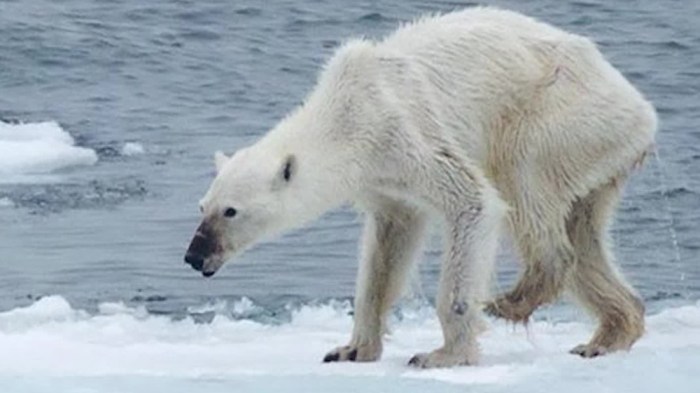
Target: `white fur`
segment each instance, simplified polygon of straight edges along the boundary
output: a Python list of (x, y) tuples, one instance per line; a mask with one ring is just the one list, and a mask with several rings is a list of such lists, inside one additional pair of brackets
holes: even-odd
[[(565, 254), (569, 247), (563, 225), (574, 201), (629, 170), (652, 142), (657, 123), (652, 106), (605, 60), (591, 41), (509, 11), (486, 8), (475, 8), (425, 19), (404, 26), (381, 42), (357, 40), (344, 44), (327, 64), (313, 92), (303, 104), (254, 145), (228, 159), (217, 155), (218, 176), (202, 202), (205, 217), (215, 217), (227, 206), (235, 206), (241, 214), (228, 222), (220, 235), (232, 239), (227, 253), (239, 252), (262, 237), (300, 225), (341, 204), (353, 203), (367, 214), (356, 299), (356, 321), (351, 344), (328, 354), (331, 360), (376, 360), (380, 355), (384, 317), (404, 285), (405, 276), (417, 254), (428, 215), (444, 222), (446, 244), (437, 304), (445, 338), (445, 346), (431, 353), (418, 355), (411, 362), (424, 368), (477, 362), (476, 334), (480, 331), (481, 304), (488, 299), (488, 288), (501, 225), (505, 217), (526, 258)], [(286, 157), (293, 155), (297, 161), (290, 182), (280, 185), (278, 177)]]

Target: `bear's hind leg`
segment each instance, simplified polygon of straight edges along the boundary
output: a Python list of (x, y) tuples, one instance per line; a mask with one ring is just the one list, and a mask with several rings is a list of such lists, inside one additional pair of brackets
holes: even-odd
[[(573, 248), (566, 233), (564, 215), (545, 219), (529, 212), (534, 211), (544, 211), (544, 209), (527, 208), (519, 207), (515, 213), (513, 229), (520, 253), (525, 265), (525, 269), (515, 286), (512, 290), (500, 296), (486, 306), (485, 311), (490, 315), (516, 322), (527, 322), (532, 313), (541, 305), (555, 301), (560, 294), (564, 287), (565, 280), (574, 262), (575, 256)], [(542, 222), (554, 223), (552, 227), (546, 228), (538, 228)]]
[(425, 214), (402, 203), (379, 198), (370, 208), (374, 211), (368, 215), (364, 229), (361, 261), (358, 274), (355, 302), (354, 326), (350, 344), (332, 350), (323, 358), (324, 362), (347, 361), (375, 361), (381, 356), (382, 348), (381, 336), (385, 327), (386, 317), (391, 307), (403, 290), (412, 265), (421, 249), (427, 221)]
[(610, 218), (619, 196), (623, 179), (617, 179), (593, 191), (586, 197), (576, 202), (568, 221), (567, 228), (577, 253), (577, 262), (569, 286), (573, 293), (599, 320), (599, 325), (590, 343), (580, 345), (571, 350), (571, 353), (586, 357), (593, 357), (617, 350), (628, 349), (644, 332), (644, 305), (625, 282), (612, 263), (613, 257), (606, 238)]

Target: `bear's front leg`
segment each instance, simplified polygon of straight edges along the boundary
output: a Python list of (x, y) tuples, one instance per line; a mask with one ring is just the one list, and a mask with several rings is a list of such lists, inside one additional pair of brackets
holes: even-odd
[(432, 172), (424, 184), (433, 184), (425, 194), (427, 201), (444, 213), (446, 246), (443, 256), (437, 302), (437, 311), (444, 337), (444, 346), (431, 352), (418, 354), (409, 360), (409, 365), (422, 368), (445, 367), (476, 364), (478, 357), (478, 348), (476, 337), (484, 328), (482, 320), (482, 303), (487, 300), (501, 225), (507, 207), (479, 169), (448, 154), (438, 164), (439, 171)]
[(448, 223), (448, 233), (449, 245), (446, 251), (442, 267), (437, 302), (437, 311), (444, 337), (444, 346), (429, 353), (416, 354), (409, 362), (410, 365), (422, 368), (447, 367), (458, 365), (474, 365), (478, 359), (478, 345), (475, 337), (484, 330), (481, 314), (482, 302), (486, 299), (496, 251), (501, 213), (499, 207), (485, 201), (481, 204), (474, 205), (455, 215), (453, 220)]
[(349, 344), (330, 351), (324, 358), (323, 362), (348, 361), (375, 361), (382, 355), (382, 334), (384, 330), (387, 315), (392, 305), (402, 292), (411, 266), (422, 243), (426, 224), (426, 216), (417, 210), (402, 203), (377, 197), (372, 202), (363, 233), (362, 253), (356, 288), (353, 333)]

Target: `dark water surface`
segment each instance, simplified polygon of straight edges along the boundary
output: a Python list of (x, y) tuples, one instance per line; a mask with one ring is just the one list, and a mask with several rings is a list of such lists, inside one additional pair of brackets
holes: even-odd
[[(17, 206), (0, 208), (0, 311), (26, 304), (43, 295), (60, 294), (79, 307), (92, 308), (99, 302), (116, 300), (145, 305), (152, 312), (182, 314), (188, 307), (212, 300), (247, 296), (272, 309), (291, 303), (353, 296), (360, 221), (349, 208), (331, 212), (312, 225), (256, 247), (207, 281), (183, 264), (182, 255), (200, 216), (196, 205), (213, 176), (213, 152), (220, 148), (230, 153), (254, 141), (296, 105), (312, 87), (321, 64), (344, 39), (358, 36), (379, 37), (421, 13), (456, 9), (468, 3), (437, 1), (203, 1), (67, 1), (0, 1), (0, 117), (25, 121), (56, 120), (83, 145), (99, 152), (99, 163), (63, 172), (61, 182), (48, 184), (0, 184), (0, 198), (10, 198)], [(700, 299), (700, 128), (700, 1), (516, 1), (489, 2), (512, 8), (595, 39), (609, 59), (656, 104), (661, 122), (658, 143), (661, 161), (652, 157), (630, 183), (613, 233), (622, 269), (649, 302)], [(438, 260), (434, 245), (421, 268), (426, 295), (434, 294)], [(517, 265), (507, 255), (499, 260), (502, 289), (517, 275)], [(120, 155), (121, 146), (132, 140), (143, 144), (147, 153), (135, 156)]]

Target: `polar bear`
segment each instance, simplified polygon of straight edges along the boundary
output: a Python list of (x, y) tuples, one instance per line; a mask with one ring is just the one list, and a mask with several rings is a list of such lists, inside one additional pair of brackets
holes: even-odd
[[(477, 334), (483, 329), (482, 311), (513, 321), (525, 321), (539, 305), (554, 301), (566, 289), (600, 320), (592, 340), (571, 350), (587, 358), (630, 347), (643, 333), (644, 305), (614, 266), (606, 233), (624, 182), (652, 145), (658, 122), (652, 105), (606, 60), (591, 41), (511, 11), (485, 7), (428, 17), (403, 26), (382, 41), (352, 40), (341, 46), (326, 65), (314, 89), (302, 104), (253, 145), (238, 151), (231, 157), (216, 153), (217, 175), (200, 204), (203, 217), (184, 260), (207, 277), (215, 273), (226, 260), (262, 239), (301, 225), (340, 205), (351, 203), (366, 214), (355, 300), (354, 326), (350, 343), (328, 352), (323, 361), (374, 361), (380, 357), (387, 314), (403, 288), (412, 264), (416, 261), (429, 220), (441, 221), (445, 242), (436, 307), (444, 338), (443, 347), (414, 356), (408, 363), (421, 368), (476, 364), (478, 356)], [(489, 286), (500, 234), (506, 230), (514, 240), (526, 268), (512, 291), (489, 302)]]

